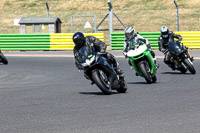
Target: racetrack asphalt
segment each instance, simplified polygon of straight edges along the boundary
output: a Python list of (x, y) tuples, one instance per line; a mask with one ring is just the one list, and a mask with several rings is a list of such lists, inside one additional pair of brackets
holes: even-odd
[[(40, 57), (73, 57), (73, 52), (71, 51), (24, 51), (26, 52), (22, 51), (4, 51), (2, 52), (6, 55), (4, 56), (20, 56), (35, 57), (39, 56)], [(116, 57), (120, 58), (124, 58), (122, 50), (109, 50), (111, 51), (107, 51), (109, 52), (116, 56)], [(200, 59), (200, 50), (189, 50), (190, 55), (194, 57), (194, 59)], [(162, 54), (159, 50), (152, 50), (155, 52), (156, 56), (156, 58), (164, 58), (163, 52)]]
[(75, 68), (73, 55), (72, 51), (46, 51), (10, 52), (2, 51), (8, 60), (8, 65), (0, 65), (0, 133), (123, 133), (200, 133), (200, 83), (199, 81), (200, 77), (199, 73), (200, 69), (199, 50), (191, 50), (190, 54), (195, 57), (194, 66), (197, 72), (194, 76), (188, 72), (184, 75), (177, 71), (173, 71), (163, 63), (163, 55), (159, 51), (155, 51), (160, 67), (157, 72), (158, 82), (154, 84), (147, 84), (143, 78), (136, 76), (134, 70), (131, 70), (127, 62), (124, 58), (121, 50), (117, 51), (109, 51), (116, 56), (122, 70), (124, 70), (125, 77), (128, 87), (127, 93), (123, 94), (114, 93), (108, 96), (102, 94), (96, 85), (91, 85), (89, 80), (86, 80), (82, 72), (78, 72), (77, 68)]

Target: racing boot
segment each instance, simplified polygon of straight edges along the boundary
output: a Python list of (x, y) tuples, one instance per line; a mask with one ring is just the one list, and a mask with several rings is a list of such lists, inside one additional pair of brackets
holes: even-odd
[(176, 68), (174, 64), (167, 64), (172, 70), (176, 70)]
[(116, 72), (119, 76), (123, 75), (124, 72), (118, 67), (114, 70), (116, 70)]
[(117, 74), (118, 75), (120, 75), (118, 76), (123, 78), (124, 77), (123, 73), (125, 73), (119, 68), (119, 64), (114, 57), (112, 58), (111, 59), (113, 63), (114, 67), (114, 68)]
[(133, 70), (134, 69), (129, 59), (128, 61), (129, 66), (130, 64), (130, 69)]
[(156, 58), (153, 58), (155, 67), (159, 68), (160, 64), (159, 66), (159, 63), (157, 63)]
[(181, 70), (181, 67), (177, 65), (175, 65), (175, 69), (180, 70)]
[(194, 58), (192, 57), (190, 59), (192, 63), (194, 60)]
[(119, 67), (119, 66), (118, 64), (116, 68), (115, 66), (115, 70), (117, 74), (117, 76), (118, 74), (120, 78), (124, 78), (123, 72), (124, 73)]

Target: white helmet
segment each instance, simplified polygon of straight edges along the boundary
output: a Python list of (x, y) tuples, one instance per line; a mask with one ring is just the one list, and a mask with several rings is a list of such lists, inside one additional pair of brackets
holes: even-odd
[(135, 31), (133, 27), (127, 27), (125, 30), (125, 36), (127, 40), (131, 40), (134, 36)]

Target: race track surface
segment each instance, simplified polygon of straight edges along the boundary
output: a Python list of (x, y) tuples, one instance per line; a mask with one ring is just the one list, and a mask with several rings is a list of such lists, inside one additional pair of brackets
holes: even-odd
[(117, 58), (121, 67), (125, 73), (125, 78), (128, 84), (128, 91), (124, 94), (113, 93), (111, 96), (103, 95), (96, 85), (90, 85), (90, 81), (85, 79), (82, 72), (78, 72), (74, 64), (74, 59), (70, 57), (20, 57), (8, 56), (9, 65), (0, 65), (0, 132), (3, 133), (200, 133), (200, 77), (199, 73), (200, 69), (200, 60), (195, 60), (194, 65), (197, 71), (196, 76), (188, 73), (182, 75), (177, 71), (173, 71), (164, 64), (161, 59), (158, 59), (160, 66), (157, 73), (158, 81), (154, 84), (147, 84), (143, 78), (135, 76), (135, 72), (130, 70), (126, 60), (122, 58)]

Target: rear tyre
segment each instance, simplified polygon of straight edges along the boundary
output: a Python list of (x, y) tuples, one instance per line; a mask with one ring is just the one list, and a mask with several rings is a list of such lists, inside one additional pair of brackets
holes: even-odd
[(117, 89), (117, 92), (120, 93), (125, 93), (127, 90), (127, 85), (125, 80), (123, 79), (121, 79), (120, 84), (120, 88)]
[(8, 60), (6, 58), (3, 54), (3, 53), (0, 52), (0, 59), (3, 64), (7, 65), (8, 64)]
[(112, 92), (109, 86), (111, 86), (109, 84), (104, 81), (102, 76), (98, 70), (94, 71), (93, 70), (92, 77), (92, 78), (94, 82), (105, 95), (109, 95), (113, 93)]
[(147, 68), (145, 64), (144, 63), (140, 63), (139, 66), (140, 71), (148, 84), (151, 84), (153, 82), (151, 76), (151, 74), (149, 73)]
[(185, 61), (184, 62), (186, 66), (187, 66), (189, 71), (193, 74), (197, 73), (196, 72), (195, 68), (194, 67), (191, 62), (192, 61), (188, 61), (191, 59), (187, 58), (183, 60)]

